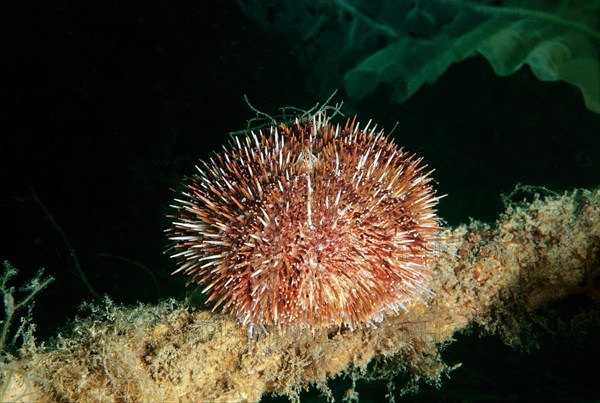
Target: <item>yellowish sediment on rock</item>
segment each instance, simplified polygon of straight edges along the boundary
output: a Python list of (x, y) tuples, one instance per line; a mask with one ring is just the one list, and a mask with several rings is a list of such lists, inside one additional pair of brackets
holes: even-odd
[(561, 196), (537, 198), (531, 203), (511, 204), (495, 224), (490, 226), (476, 222), (443, 231), (440, 257), (429, 285), (437, 293), (427, 304), (416, 302), (409, 306), (409, 312), (387, 319), (377, 327), (352, 331), (335, 329), (270, 331), (249, 343), (247, 330), (228, 316), (190, 309), (177, 302), (167, 301), (155, 306), (119, 307), (108, 302), (89, 317), (76, 320), (70, 334), (59, 337), (45, 347), (27, 352), (22, 359), (4, 367), (3, 400), (42, 401), (257, 401), (267, 393), (284, 393), (293, 396), (308, 385), (317, 385), (327, 394), (326, 379), (343, 374), (361, 375), (372, 360), (384, 357), (394, 360), (397, 369), (406, 370), (415, 377), (436, 383), (449, 368), (440, 359), (441, 348), (455, 333), (476, 324), (491, 332), (502, 332), (509, 343), (511, 333), (521, 320), (522, 312), (533, 312), (572, 294), (598, 292), (585, 285), (597, 263), (596, 246), (600, 239), (600, 191), (577, 190)]

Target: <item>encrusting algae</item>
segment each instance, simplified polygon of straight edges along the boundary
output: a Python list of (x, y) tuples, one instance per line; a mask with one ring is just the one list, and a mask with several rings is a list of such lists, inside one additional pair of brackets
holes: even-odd
[(270, 331), (249, 344), (246, 329), (228, 315), (192, 310), (181, 303), (169, 300), (155, 306), (120, 307), (108, 301), (89, 316), (75, 321), (70, 334), (58, 337), (43, 347), (30, 346), (22, 351), (22, 359), (3, 365), (3, 401), (228, 401), (257, 401), (267, 393), (286, 394), (296, 401), (300, 391), (314, 384), (327, 395), (327, 379), (346, 374), (358, 379), (368, 371), (367, 365), (375, 359), (389, 358), (414, 378), (436, 384), (452, 369), (441, 360), (440, 352), (456, 333), (477, 324), (490, 333), (500, 333), (508, 343), (514, 343), (518, 324), (528, 319), (518, 315), (535, 312), (574, 293), (586, 293), (594, 298), (598, 293), (589, 282), (597, 265), (597, 248), (600, 238), (600, 190), (578, 190), (562, 195), (536, 196), (531, 203), (511, 203), (493, 226), (476, 222), (444, 230), (440, 237), (444, 250), (434, 267), (428, 285), (435, 295), (428, 303), (412, 302), (407, 311), (387, 318), (378, 325), (352, 331), (319, 328), (304, 332)]

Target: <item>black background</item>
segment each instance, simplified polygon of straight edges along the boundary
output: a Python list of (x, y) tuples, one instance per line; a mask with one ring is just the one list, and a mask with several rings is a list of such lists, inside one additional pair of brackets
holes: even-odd
[[(79, 277), (66, 243), (32, 194), (36, 194), (68, 238), (80, 265), (95, 290), (120, 303), (154, 302), (163, 297), (185, 297), (184, 276), (170, 276), (175, 264), (163, 253), (167, 243), (163, 232), (169, 225), (169, 205), (184, 176), (191, 174), (197, 161), (208, 157), (228, 141), (230, 131), (239, 130), (253, 115), (242, 98), (245, 93), (260, 110), (276, 114), (278, 107), (291, 105), (308, 109), (320, 100), (304, 79), (303, 67), (278, 37), (262, 33), (240, 13), (235, 3), (226, 0), (117, 2), (10, 1), (0, 3), (0, 259), (9, 261), (21, 271), (13, 284), (21, 284), (43, 266), (57, 281), (36, 298), (35, 320), (40, 341), (48, 339), (77, 314), (78, 304), (94, 297)], [(346, 103), (346, 114), (358, 113), (361, 120), (372, 119), (388, 130), (398, 123), (394, 136), (398, 143), (424, 157), (434, 171), (440, 193), (448, 194), (438, 209), (449, 226), (467, 222), (471, 218), (492, 222), (503, 209), (500, 194), (510, 192), (517, 183), (545, 186), (558, 192), (578, 187), (595, 188), (600, 182), (600, 117), (585, 109), (578, 90), (564, 83), (540, 83), (525, 67), (508, 78), (496, 77), (484, 58), (473, 58), (450, 68), (434, 86), (425, 86), (403, 106), (388, 103), (388, 89), (383, 88), (367, 100)], [(600, 396), (591, 384), (599, 349), (592, 343), (598, 327), (592, 327), (588, 338), (551, 337), (541, 331), (541, 348), (528, 354), (509, 349), (493, 337), (461, 336), (447, 351), (448, 361), (465, 363), (439, 391), (428, 389), (416, 397), (454, 401), (487, 396), (498, 398), (553, 398), (560, 390), (576, 400)], [(384, 383), (359, 384), (361, 398), (379, 400), (387, 393)], [(566, 302), (568, 314), (596, 307), (584, 298)], [(342, 83), (335, 101), (344, 100)], [(317, 400), (315, 392), (302, 397)]]

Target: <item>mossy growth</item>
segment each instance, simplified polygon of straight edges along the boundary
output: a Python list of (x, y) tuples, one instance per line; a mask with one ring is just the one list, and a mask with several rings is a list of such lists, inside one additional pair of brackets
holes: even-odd
[[(347, 376), (353, 379), (391, 378), (400, 371), (409, 375), (407, 390), (423, 382), (439, 385), (455, 366), (444, 362), (441, 353), (457, 333), (476, 326), (489, 334), (500, 334), (508, 344), (523, 345), (522, 335), (532, 317), (543, 317), (543, 309), (561, 299), (574, 295), (590, 296), (593, 300), (598, 292), (594, 287), (598, 266), (597, 247), (600, 243), (600, 191), (577, 190), (560, 195), (534, 196), (530, 201), (508, 202), (506, 211), (493, 226), (476, 222), (443, 231), (439, 258), (429, 285), (436, 295), (431, 300), (413, 302), (406, 313), (386, 319), (376, 327), (360, 329), (271, 329), (257, 337), (249, 339), (247, 329), (228, 316), (191, 308), (183, 302), (167, 300), (155, 305), (120, 306), (107, 299), (98, 305), (84, 304), (88, 313), (72, 322), (69, 332), (58, 336), (44, 345), (25, 347), (4, 362), (3, 393), (5, 399), (28, 401), (257, 401), (267, 394), (284, 394), (297, 401), (302, 390), (315, 385), (325, 397), (333, 398), (327, 382), (334, 377)], [(351, 387), (345, 395), (349, 402), (358, 398), (357, 390)]]

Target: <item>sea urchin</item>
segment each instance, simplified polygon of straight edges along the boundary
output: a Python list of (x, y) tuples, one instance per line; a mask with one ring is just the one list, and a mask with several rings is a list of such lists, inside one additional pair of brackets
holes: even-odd
[(421, 160), (397, 147), (383, 132), (348, 121), (343, 128), (331, 125), (321, 112), (309, 118), (287, 125), (279, 125), (241, 138), (237, 136), (228, 147), (200, 166), (173, 207), (177, 209), (172, 228), (168, 231), (179, 265), (176, 271), (188, 274), (191, 282), (203, 286), (202, 292), (208, 294), (208, 301), (237, 317), (241, 323), (262, 326), (275, 325), (279, 327), (336, 325), (354, 328), (380, 321), (384, 315), (397, 313), (407, 302), (428, 292), (425, 282), (433, 258), (440, 222), (434, 209), (439, 200), (430, 184), (431, 179)]

